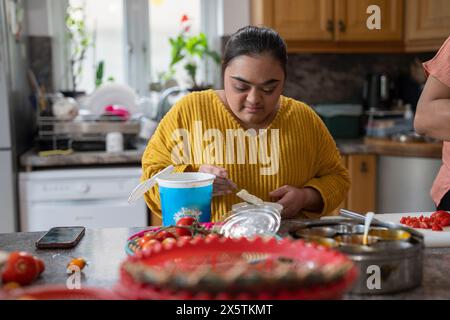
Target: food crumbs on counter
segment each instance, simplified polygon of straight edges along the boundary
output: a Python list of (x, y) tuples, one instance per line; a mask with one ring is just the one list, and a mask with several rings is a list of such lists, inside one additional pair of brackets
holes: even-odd
[(68, 263), (67, 268), (67, 273), (70, 274), (71, 274), (76, 271), (80, 271), (84, 269), (84, 268), (87, 264), (87, 261), (83, 258), (74, 258)]

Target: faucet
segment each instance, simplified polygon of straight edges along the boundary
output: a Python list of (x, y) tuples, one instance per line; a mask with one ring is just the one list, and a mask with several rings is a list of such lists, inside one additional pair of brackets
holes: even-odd
[(159, 123), (164, 116), (166, 112), (165, 110), (166, 108), (165, 104), (166, 105), (168, 98), (172, 95), (183, 93), (187, 93), (188, 91), (178, 86), (174, 86), (164, 90), (162, 93), (157, 106), (157, 112), (156, 116), (154, 120), (158, 121)]

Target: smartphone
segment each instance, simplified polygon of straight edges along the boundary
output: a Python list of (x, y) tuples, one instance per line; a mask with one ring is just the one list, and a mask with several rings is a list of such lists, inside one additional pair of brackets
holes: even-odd
[(85, 227), (79, 226), (73, 226), (69, 227), (56, 227), (52, 228), (39, 239), (36, 243), (36, 247), (42, 249), (48, 249), (71, 248), (76, 246), (81, 239), (85, 233)]

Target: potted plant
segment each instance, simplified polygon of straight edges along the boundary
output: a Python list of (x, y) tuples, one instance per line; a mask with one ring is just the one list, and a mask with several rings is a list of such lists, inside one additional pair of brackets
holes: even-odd
[(184, 69), (187, 73), (189, 77), (191, 86), (190, 91), (202, 90), (203, 89), (211, 87), (203, 84), (199, 85), (197, 81), (197, 72), (200, 61), (203, 61), (207, 58), (212, 59), (217, 65), (220, 64), (221, 58), (219, 54), (209, 48), (207, 37), (204, 33), (200, 33), (197, 35), (189, 35), (190, 27), (190, 21), (188, 15), (183, 15), (181, 19), (181, 30), (177, 37), (173, 38), (168, 38), (171, 46), (171, 59), (169, 67), (169, 71), (166, 75), (166, 79), (172, 78), (175, 73), (174, 67), (179, 64), (183, 64)]
[(86, 55), (86, 51), (92, 44), (92, 36), (87, 30), (85, 22), (85, 9), (83, 5), (79, 6), (76, 6), (69, 4), (67, 10), (66, 16), (65, 18), (66, 32), (69, 60), (69, 69), (72, 91), (61, 92), (66, 96), (77, 96), (84, 93), (84, 92), (77, 91), (79, 83), (82, 77), (83, 69), (83, 65)]

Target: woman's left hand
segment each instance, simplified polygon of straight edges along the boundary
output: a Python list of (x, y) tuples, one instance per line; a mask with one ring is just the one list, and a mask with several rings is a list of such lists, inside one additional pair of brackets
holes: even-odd
[(277, 203), (281, 204), (283, 206), (282, 217), (285, 218), (293, 218), (297, 216), (302, 209), (311, 210), (315, 211), (316, 210), (320, 211), (320, 208), (323, 207), (323, 202), (320, 193), (316, 190), (312, 188), (297, 188), (289, 185), (285, 185), (269, 193), (269, 196), (278, 199)]

